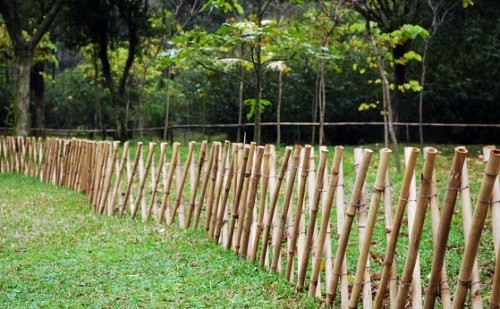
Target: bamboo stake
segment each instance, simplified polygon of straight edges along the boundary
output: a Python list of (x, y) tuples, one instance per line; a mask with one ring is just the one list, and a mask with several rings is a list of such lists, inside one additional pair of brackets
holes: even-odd
[(246, 169), (249, 159), (248, 161), (250, 150), (250, 146), (246, 145), (244, 146), (243, 159), (239, 167), (239, 174), (237, 177), (237, 184), (231, 212), (231, 218), (227, 241), (226, 244), (226, 249), (230, 251), (233, 241), (233, 237), (236, 223), (239, 219), (239, 201), (240, 201), (243, 189), (243, 185), (245, 177)]
[(368, 215), (366, 229), (358, 259), (357, 267), (349, 304), (349, 308), (357, 308), (358, 300), (361, 290), (361, 288), (364, 283), (366, 267), (368, 259), (368, 256), (371, 245), (374, 228), (381, 196), (385, 189), (385, 180), (389, 162), (390, 156), (392, 152), (389, 148), (384, 148), (380, 150), (380, 159), (375, 182)]
[(220, 166), (217, 176), (215, 191), (212, 214), (209, 230), (208, 230), (210, 238), (214, 238), (214, 235), (217, 221), (221, 195), (223, 184), (227, 169), (226, 170), (229, 150), (230, 142), (226, 140), (224, 144)]
[(480, 242), (480, 238), (485, 219), (487, 214), (491, 196), (500, 166), (500, 150), (496, 149), (490, 152), (490, 158), (486, 166), (484, 176), (474, 212), (472, 227), (468, 234), (463, 258), (458, 278), (457, 288), (453, 300), (452, 308), (456, 309), (463, 308), (467, 290), (471, 283), (471, 275), (478, 248)]
[(255, 263), (257, 255), (259, 245), (259, 241), (263, 230), (263, 225), (264, 219), (266, 212), (266, 204), (270, 173), (270, 161), (272, 146), (268, 144), (265, 148), (263, 156), (263, 169), (261, 189), (261, 196), (260, 201), (258, 218), (255, 235), (252, 247), (250, 258), (251, 262)]
[[(392, 187), (389, 176), (389, 171), (387, 171), (385, 179), (384, 202), (384, 215), (385, 219), (386, 239), (386, 245), (389, 244), (391, 236), (393, 223), (392, 204)], [(397, 285), (396, 266), (393, 262), (389, 269), (389, 293), (390, 305), (394, 305), (397, 292)]]
[(106, 168), (105, 176), (105, 180), (103, 194), (104, 194), (101, 200), (99, 208), (99, 214), (103, 214), (104, 210), (106, 207), (108, 202), (108, 198), (111, 186), (112, 179), (114, 167), (115, 165), (120, 143), (119, 141), (116, 141), (112, 143), (113, 151), (109, 162)]
[[(362, 245), (363, 245), (366, 232), (368, 208), (367, 202), (366, 183), (362, 187), (359, 203), (357, 210), (358, 220), (358, 247), (359, 251), (362, 251)], [(363, 293), (362, 297), (363, 301), (363, 306), (368, 309), (371, 308), (372, 302), (371, 295), (372, 291), (370, 281), (371, 283), (370, 274), (370, 261), (371, 260), (367, 259), (366, 264), (364, 268), (364, 278), (358, 282), (367, 282), (363, 287)], [(354, 149), (354, 165), (356, 173), (358, 173), (361, 160), (362, 160), (363, 148), (358, 147)]]
[[(226, 209), (232, 183), (233, 175), (235, 171), (233, 167), (235, 163), (238, 159), (236, 153), (233, 157), (229, 166), (228, 176), (227, 176), (224, 188), (223, 196), (222, 197), (221, 206), (219, 210), (217, 218), (217, 222), (214, 233), (214, 239), (217, 244), (219, 243), (222, 228), (225, 223)], [(235, 147), (233, 152), (237, 153), (239, 147)]]
[[(500, 182), (495, 182), (491, 198), (492, 201), (491, 206), (492, 228), (494, 246), (495, 252), (499, 252), (500, 240)], [(486, 165), (490, 156), (490, 152), (496, 147), (492, 145), (487, 146), (483, 147), (483, 160)]]
[(196, 202), (196, 198), (199, 185), (202, 171), (205, 159), (207, 146), (207, 142), (205, 139), (201, 144), (200, 155), (196, 171), (195, 180), (194, 184), (192, 188), (192, 193), (190, 201), (190, 207), (188, 213), (187, 219), (186, 220), (186, 224), (185, 228), (187, 229), (190, 227), (191, 221), (192, 216), (195, 209)]
[(127, 160), (128, 156), (129, 142), (125, 142), (124, 144), (122, 157), (120, 162), (121, 162), (116, 176), (115, 183), (111, 199), (111, 201), (108, 208), (108, 215), (112, 215), (114, 212), (116, 200), (119, 190), (123, 173)]
[(183, 195), (184, 185), (186, 181), (187, 175), (191, 165), (193, 154), (194, 148), (197, 142), (191, 141), (188, 146), (188, 154), (182, 175), (181, 181), (178, 192), (176, 197), (175, 206), (172, 213), (171, 224), (174, 222), (177, 212), (180, 206), (182, 197)]
[(281, 163), (281, 167), (277, 178), (277, 182), (274, 188), (269, 208), (268, 216), (264, 226), (262, 246), (261, 258), (260, 263), (263, 268), (266, 260), (270, 231), (275, 212), (276, 206), (280, 191), (283, 180), (285, 176), (285, 173), (288, 167), (288, 164), (292, 150), (292, 147), (286, 147), (284, 156)]
[[(467, 235), (469, 234), (472, 224), (472, 209), (467, 167), (467, 161), (464, 161), (463, 169), (462, 173), (460, 194), (463, 226), (464, 236), (464, 242), (468, 241), (467, 240)], [(472, 280), (471, 287), (471, 308), (476, 309), (482, 309), (483, 305), (481, 293), (480, 288), (480, 280), (478, 263), (476, 258), (474, 261), (474, 267), (473, 265), (471, 280)]]
[(248, 199), (246, 205), (247, 209), (245, 222), (242, 221), (241, 224), (243, 224), (243, 232), (240, 245), (240, 249), (239, 254), (241, 258), (246, 259), (247, 257), (249, 239), (251, 227), (253, 219), (253, 215), (258, 187), (258, 184), (262, 173), (261, 169), (264, 150), (265, 146), (258, 146), (256, 150), (256, 157), (252, 169), (252, 180), (250, 184), (250, 190), (248, 195)]
[(244, 224), (246, 216), (247, 200), (249, 192), (250, 182), (250, 178), (252, 174), (253, 165), (256, 146), (256, 142), (251, 142), (250, 147), (248, 159), (243, 187), (243, 191), (239, 203), (238, 210), (239, 214), (239, 218), (237, 226), (237, 231), (236, 238), (234, 241), (235, 246), (234, 247), (234, 254), (237, 255), (239, 254), (243, 232)]
[(210, 176), (213, 162), (214, 152), (215, 143), (212, 143), (212, 145), (209, 156), (208, 161), (207, 159), (208, 165), (205, 174), (205, 175), (200, 196), (199, 204), (198, 208), (196, 208), (195, 216), (195, 220), (194, 227), (198, 229), (199, 220), (202, 208), (204, 203), (205, 197), (209, 182), (210, 182)]
[[(302, 257), (299, 269), (298, 280), (296, 287), (297, 291), (302, 291), (303, 289), (309, 258), (311, 252), (313, 241), (313, 237), (315, 230), (316, 220), (320, 203), (320, 199), (323, 191), (324, 179), (324, 175), (328, 154), (328, 150), (324, 149), (321, 149), (320, 156), (320, 163), (318, 169), (314, 194), (312, 202), (313, 202), (308, 226), (306, 235), (304, 251), (302, 253)], [(322, 247), (318, 247), (316, 254), (320, 254)]]
[(404, 269), (401, 277), (401, 281), (396, 298), (396, 308), (404, 308), (411, 283), (413, 278), (412, 277), (418, 254), (425, 215), (428, 203), (432, 190), (432, 176), (437, 153), (437, 149), (430, 147), (425, 149), (425, 159), (423, 171), (421, 176), (420, 191), (417, 202), (417, 207), (413, 224), (413, 226), (409, 241), (408, 248)]
[(157, 223), (161, 223), (163, 219), (168, 208), (169, 202), (170, 191), (174, 174), (175, 172), (178, 160), (179, 154), (180, 143), (176, 142), (173, 145), (173, 152), (168, 171), (167, 179), (163, 191), (163, 195), (162, 202), (160, 207), (160, 211), (158, 213), (157, 219)]
[(298, 195), (296, 202), (297, 204), (293, 223), (293, 227), (291, 235), (291, 239), (289, 245), (287, 263), (287, 268), (285, 278), (287, 281), (292, 282), (292, 273), (294, 262), (294, 258), (297, 248), (297, 240), (300, 233), (300, 222), (302, 215), (306, 184), (307, 184), (307, 177), (309, 173), (309, 168), (311, 152), (311, 145), (306, 145), (303, 150), (302, 155), (302, 162), (299, 168), (301, 171), (301, 175), (299, 188)]
[[(146, 185), (147, 177), (148, 173), (151, 166), (154, 154), (154, 151), (156, 147), (156, 143), (152, 142), (150, 143), (149, 144), (149, 151), (145, 167), (140, 179), (139, 190), (137, 194), (134, 206), (131, 213), (131, 219), (135, 219), (140, 204), (143, 198), (145, 183)], [(145, 212), (142, 213), (145, 215)]]
[(341, 274), (340, 271), (345, 255), (353, 221), (360, 198), (361, 191), (366, 177), (370, 160), (373, 152), (366, 148), (364, 151), (363, 159), (360, 166), (359, 172), (357, 173), (355, 182), (352, 193), (350, 202), (344, 223), (342, 232), (340, 236), (337, 250), (333, 270), (333, 274), (329, 289), (326, 295), (326, 304), (329, 308), (334, 300), (339, 278)]
[(130, 197), (130, 192), (134, 181), (134, 177), (137, 169), (138, 162), (142, 152), (142, 142), (138, 142), (137, 145), (136, 155), (134, 160), (133, 167), (129, 176), (128, 179), (126, 191), (123, 203), (120, 205), (119, 212), (119, 216), (120, 218), (123, 214), (125, 210), (128, 201)]
[(443, 206), (436, 239), (434, 246), (431, 271), (429, 282), (425, 297), (424, 309), (430, 309), (434, 308), (435, 302), (435, 297), (437, 297), (438, 287), (441, 285), (440, 280), (443, 274), (446, 275), (444, 265), (444, 260), (446, 252), (446, 247), (451, 226), (451, 222), (458, 193), (460, 188), (461, 174), (467, 151), (464, 147), (456, 147), (451, 170), (448, 179), (448, 186), (445, 198), (445, 203)]
[(161, 178), (163, 166), (164, 165), (166, 149), (167, 149), (167, 144), (166, 142), (162, 142), (161, 144), (160, 142), (160, 156), (158, 166), (154, 180), (152, 188), (151, 196), (149, 205), (147, 209), (146, 214), (142, 219), (143, 222), (147, 221), (150, 217), (154, 206), (156, 202), (156, 196), (158, 188), (159, 183)]
[(496, 256), (495, 270), (494, 272), (493, 283), (491, 299), (490, 306), (491, 309), (495, 308), (496, 309), (500, 308), (500, 250), (498, 250)]
[(295, 178), (299, 164), (301, 150), (300, 146), (296, 145), (293, 156), (292, 163), (287, 185), (285, 199), (280, 217), (280, 221), (278, 226), (276, 238), (274, 239), (273, 248), (273, 257), (270, 271), (274, 273), (277, 271), (283, 237), (283, 233), (285, 229), (286, 221), (291, 200), (292, 196)]
[(214, 151), (210, 180), (209, 195), (207, 199), (207, 203), (205, 223), (205, 230), (208, 234), (209, 230), (212, 216), (213, 212), (213, 205), (215, 201), (215, 191), (219, 166), (219, 156), (221, 144), (217, 141), (214, 145)]

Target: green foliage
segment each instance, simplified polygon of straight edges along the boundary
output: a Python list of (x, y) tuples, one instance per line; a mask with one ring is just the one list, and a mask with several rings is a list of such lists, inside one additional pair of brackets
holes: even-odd
[[(253, 98), (251, 99), (246, 99), (244, 102), (245, 106), (247, 106), (249, 107), (249, 111), (247, 113), (247, 119), (251, 119), (254, 116), (257, 103), (257, 100)], [(265, 108), (271, 106), (271, 102), (268, 100), (264, 99), (260, 99), (259, 102), (259, 108), (261, 113), (264, 112)]]

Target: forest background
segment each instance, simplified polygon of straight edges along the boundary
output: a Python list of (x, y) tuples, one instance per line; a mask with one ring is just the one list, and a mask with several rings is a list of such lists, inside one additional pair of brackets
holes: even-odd
[[(157, 128), (146, 132), (166, 139), (174, 125), (201, 125), (197, 128), (183, 128), (183, 133), (224, 134), (224, 138), (236, 141), (243, 139), (277, 143), (354, 144), (402, 139), (409, 142), (470, 143), (495, 143), (499, 127), (400, 127), (399, 122), (434, 123), (497, 124), (500, 107), (500, 2), (493, 0), (359, 0), (346, 1), (266, 0), (239, 1), (235, 0), (87, 0), (32, 0), (26, 1), (0, 0), (0, 127), (19, 135), (41, 135), (45, 129), (95, 129), (99, 132), (110, 131), (119, 139), (131, 138), (144, 128)], [(336, 122), (384, 122), (384, 126), (331, 126)], [(219, 128), (204, 126), (209, 124), (228, 124)]]

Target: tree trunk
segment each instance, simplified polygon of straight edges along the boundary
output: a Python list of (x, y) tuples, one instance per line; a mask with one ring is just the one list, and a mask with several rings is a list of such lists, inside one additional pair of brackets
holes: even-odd
[(13, 70), (14, 75), (13, 92), (14, 121), (15, 125), (13, 135), (24, 136), (28, 136), (30, 129), (29, 93), (30, 76), (33, 53), (28, 47), (16, 50)]
[(32, 68), (31, 75), (31, 79), (30, 84), (33, 91), (35, 103), (36, 116), (36, 120), (37, 136), (43, 136), (43, 132), (45, 125), (45, 111), (44, 88), (44, 79), (42, 74), (44, 70), (44, 63), (40, 62), (36, 62)]
[(320, 71), (319, 90), (318, 89), (319, 97), (318, 95), (319, 101), (319, 115), (320, 119), (319, 130), (319, 145), (323, 145), (325, 141), (324, 132), (325, 112), (326, 102), (325, 78), (325, 74), (324, 69), (325, 65), (325, 61), (321, 61), (320, 67)]
[(171, 66), (169, 66), (167, 70), (166, 92), (165, 109), (164, 125), (163, 138), (165, 140), (167, 140), (168, 129), (169, 123), (170, 103), (170, 86), (171, 70)]
[(278, 147), (280, 146), (281, 142), (281, 124), (280, 126), (281, 120), (281, 111), (283, 83), (282, 84), (283, 76), (283, 72), (280, 68), (279, 73), (278, 79), (279, 89), (278, 93), (277, 112), (277, 139), (276, 143)]
[[(401, 86), (405, 83), (406, 65), (402, 64), (396, 64), (394, 67), (394, 71), (395, 87), (392, 96), (392, 113), (393, 111), (392, 117), (393, 121), (398, 122), (399, 120), (399, 115), (402, 103), (403, 98), (403, 94), (399, 88)], [(404, 54), (408, 51), (409, 45), (408, 43), (404, 43), (404, 44), (396, 46), (393, 50), (393, 55), (394, 59), (398, 59), (404, 56)]]

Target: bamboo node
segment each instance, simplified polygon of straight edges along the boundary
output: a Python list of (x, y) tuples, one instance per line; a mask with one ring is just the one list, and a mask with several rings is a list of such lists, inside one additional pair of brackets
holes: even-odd
[(384, 191), (385, 189), (386, 188), (390, 186), (391, 185), (384, 185), (374, 184), (374, 187), (373, 187), (375, 191)]
[(483, 200), (479, 199), (478, 198), (477, 203), (486, 204), (488, 205), (492, 202), (489, 200)]
[(472, 284), (472, 280), (467, 280), (467, 281), (459, 279), (457, 279), (457, 283), (467, 288), (470, 288)]
[(461, 188), (459, 187), (448, 187), (447, 190), (450, 191), (456, 191), (457, 192), (461, 190)]
[(463, 187), (460, 187), (460, 191), (467, 190), (465, 189), (469, 189), (469, 185), (467, 185)]

